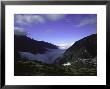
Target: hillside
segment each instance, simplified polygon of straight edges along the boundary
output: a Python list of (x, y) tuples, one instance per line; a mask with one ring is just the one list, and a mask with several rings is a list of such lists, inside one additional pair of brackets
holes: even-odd
[(41, 53), (40, 54), (44, 53), (49, 49), (57, 49), (58, 47), (57, 46), (47, 42), (41, 41), (37, 41), (32, 39), (28, 37), (23, 35), (24, 36), (20, 36), (16, 35), (14, 37), (14, 46), (15, 58), (21, 57), (20, 56), (18, 52), (29, 52), (35, 54)]
[(64, 54), (62, 59), (65, 60), (69, 61), (70, 62), (75, 62), (79, 63), (83, 66), (85, 66), (89, 67), (87, 66), (96, 67), (97, 62), (96, 64), (97, 54), (97, 36), (98, 35), (95, 34), (85, 37), (82, 39), (76, 42), (68, 49), (66, 51)]
[[(93, 35), (88, 36), (81, 39), (77, 41), (70, 47), (64, 52), (65, 51), (59, 51), (63, 53), (62, 54), (58, 54), (59, 50), (56, 45), (51, 44), (43, 41), (36, 41), (25, 36), (15, 36), (15, 56), (15, 60), (17, 59), (21, 59), (16, 61), (15, 62), (15, 76), (23, 76), (21, 75), (28, 76), (65, 76), (96, 76), (97, 74), (97, 34), (93, 34)], [(17, 55), (18, 55), (18, 52), (20, 52), (23, 54), (18, 56), (16, 56)], [(51, 59), (47, 59), (45, 58), (46, 56)], [(23, 55), (24, 57), (20, 57)], [(43, 61), (38, 61), (41, 60)], [(57, 57), (56, 55), (57, 53)], [(28, 54), (30, 55), (27, 55)]]

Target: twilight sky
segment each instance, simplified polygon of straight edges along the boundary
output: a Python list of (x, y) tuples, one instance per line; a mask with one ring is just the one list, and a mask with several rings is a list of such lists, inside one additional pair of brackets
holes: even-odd
[(80, 40), (80, 39), (89, 35), (97, 33), (97, 15), (95, 14), (15, 14), (14, 17), (14, 28), (15, 34), (20, 35), (27, 35), (27, 36), (36, 40), (40, 40), (52, 43), (56, 45), (63, 46), (63, 45), (65, 46), (73, 44), (75, 41)]

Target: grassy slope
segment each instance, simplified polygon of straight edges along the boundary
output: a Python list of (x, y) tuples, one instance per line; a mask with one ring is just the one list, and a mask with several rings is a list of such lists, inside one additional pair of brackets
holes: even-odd
[(75, 63), (71, 63), (73, 64), (69, 66), (56, 65), (52, 64), (46, 64), (39, 62), (35, 61), (23, 60), (19, 60), (21, 61), (16, 61), (15, 63), (14, 72), (15, 74), (13, 75), (18, 76), (92, 76), (97, 75), (97, 71), (96, 73), (97, 70), (94, 68), (89, 68), (79, 67), (81, 66)]

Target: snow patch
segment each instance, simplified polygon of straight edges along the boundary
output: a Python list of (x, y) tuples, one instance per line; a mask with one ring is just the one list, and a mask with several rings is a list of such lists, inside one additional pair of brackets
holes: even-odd
[(64, 66), (68, 66), (72, 64), (69, 62), (64, 64), (62, 65)]

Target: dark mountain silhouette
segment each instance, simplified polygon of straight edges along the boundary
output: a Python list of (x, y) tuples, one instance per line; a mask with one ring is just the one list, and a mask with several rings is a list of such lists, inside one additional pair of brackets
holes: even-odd
[[(44, 53), (49, 50), (48, 49), (57, 49), (57, 46), (49, 43), (47, 42), (41, 41), (37, 41), (25, 36), (15, 36), (15, 50), (14, 73), (15, 77), (16, 75), (19, 76), (53, 76), (96, 76), (97, 74), (97, 67), (96, 69), (97, 61), (97, 34), (93, 34), (93, 35), (88, 36), (76, 42), (69, 48), (64, 52), (64, 54), (59, 57), (56, 58), (54, 63), (50, 64), (46, 63), (42, 61), (34, 60), (30, 60), (27, 58), (19, 58), (21, 55), (20, 56), (18, 52), (29, 52), (33, 54), (42, 53), (46, 54)], [(63, 65), (67, 63), (71, 63), (70, 64), (69, 66), (65, 66)], [(52, 59), (55, 55), (54, 53), (54, 55), (49, 58)], [(20, 60), (15, 60), (18, 59)]]
[(57, 46), (47, 42), (41, 41), (37, 41), (26, 36), (22, 36), (14, 35), (14, 45), (15, 57), (18, 57), (19, 56), (18, 52), (29, 52), (35, 54), (40, 53), (44, 53), (49, 49), (57, 49)]
[(81, 63), (85, 65), (86, 64), (95, 65), (96, 67), (95, 63), (96, 65), (96, 61), (97, 57), (96, 59), (97, 53), (97, 36), (98, 35), (94, 34), (89, 36), (83, 38), (83, 39), (80, 40), (75, 42), (71, 47), (66, 50), (63, 56), (63, 58), (61, 58), (59, 62), (63, 63), (62, 62), (62, 59), (64, 62), (64, 59), (67, 63), (69, 61), (72, 62), (70, 61), (74, 62)]

